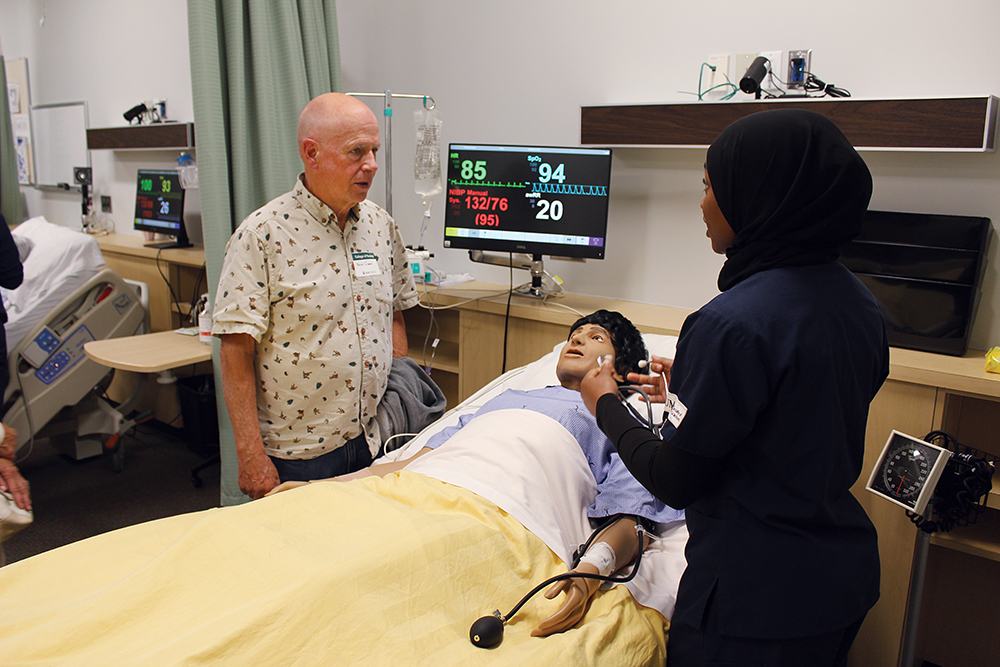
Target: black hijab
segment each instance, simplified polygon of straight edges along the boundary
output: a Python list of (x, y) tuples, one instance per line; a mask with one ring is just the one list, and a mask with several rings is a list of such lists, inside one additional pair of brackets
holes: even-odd
[(755, 113), (729, 125), (708, 148), (706, 167), (717, 204), (736, 235), (719, 276), (718, 285), (723, 292), (756, 272), (777, 267), (813, 265), (832, 261), (838, 257), (840, 246), (858, 235), (872, 192), (872, 179), (866, 164), (841, 131), (828, 119), (814, 112), (796, 109), (779, 109)]

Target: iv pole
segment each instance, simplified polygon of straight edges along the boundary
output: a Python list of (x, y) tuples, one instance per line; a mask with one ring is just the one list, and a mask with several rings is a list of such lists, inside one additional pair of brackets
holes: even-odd
[(384, 107), (383, 114), (385, 118), (385, 180), (386, 186), (385, 209), (391, 217), (392, 214), (392, 141), (391, 137), (392, 101), (394, 97), (401, 98), (422, 99), (424, 108), (432, 111), (436, 105), (432, 97), (428, 95), (402, 94), (394, 94), (388, 89), (381, 93), (372, 93), (352, 92), (347, 94), (354, 97), (384, 97)]

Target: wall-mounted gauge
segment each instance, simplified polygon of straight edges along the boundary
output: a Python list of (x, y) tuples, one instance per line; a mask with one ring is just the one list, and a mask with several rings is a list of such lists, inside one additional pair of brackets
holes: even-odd
[(873, 470), (866, 487), (870, 491), (912, 512), (922, 515), (934, 492), (938, 481), (950, 457), (948, 450), (893, 430)]

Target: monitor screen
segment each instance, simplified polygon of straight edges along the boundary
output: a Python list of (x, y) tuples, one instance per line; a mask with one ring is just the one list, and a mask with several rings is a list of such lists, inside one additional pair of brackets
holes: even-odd
[(453, 143), (449, 145), (444, 247), (600, 259), (605, 257), (611, 163), (611, 150), (604, 148), (549, 147)]
[(137, 230), (160, 233), (176, 237), (176, 241), (165, 244), (149, 244), (158, 247), (182, 247), (188, 245), (183, 215), (184, 211), (184, 190), (180, 184), (179, 175), (176, 170), (138, 170), (134, 227)]

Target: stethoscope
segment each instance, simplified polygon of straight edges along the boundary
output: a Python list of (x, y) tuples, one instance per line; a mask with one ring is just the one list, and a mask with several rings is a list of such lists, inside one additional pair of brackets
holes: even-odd
[[(603, 582), (626, 583), (635, 578), (642, 560), (644, 530), (641, 524), (636, 523), (636, 532), (639, 543), (635, 563), (630, 573), (624, 577), (618, 577), (576, 572), (569, 572), (556, 575), (540, 583), (528, 593), (505, 615), (496, 610), (490, 615), (482, 617), (475, 621), (470, 629), (470, 641), (476, 646), (482, 648), (492, 648), (500, 644), (503, 638), (504, 625), (515, 615), (528, 600), (543, 589), (559, 581), (576, 578), (599, 580)], [(613, 516), (593, 532), (585, 544), (578, 548), (574, 554), (572, 567), (576, 567), (595, 539), (605, 528), (622, 517)]]
[[(654, 422), (652, 410), (652, 404), (647, 394), (640, 386), (624, 383), (618, 385), (621, 401), (626, 408), (638, 421), (646, 426), (651, 432), (659, 438), (660, 432), (666, 420), (658, 422)], [(646, 408), (646, 417), (644, 418), (634, 406), (629, 402), (624, 394), (629, 392), (641, 395)], [(649, 365), (649, 361), (645, 359), (640, 359), (637, 364), (639, 369), (644, 369)], [(611, 355), (602, 355), (597, 358), (599, 366), (603, 365)]]

